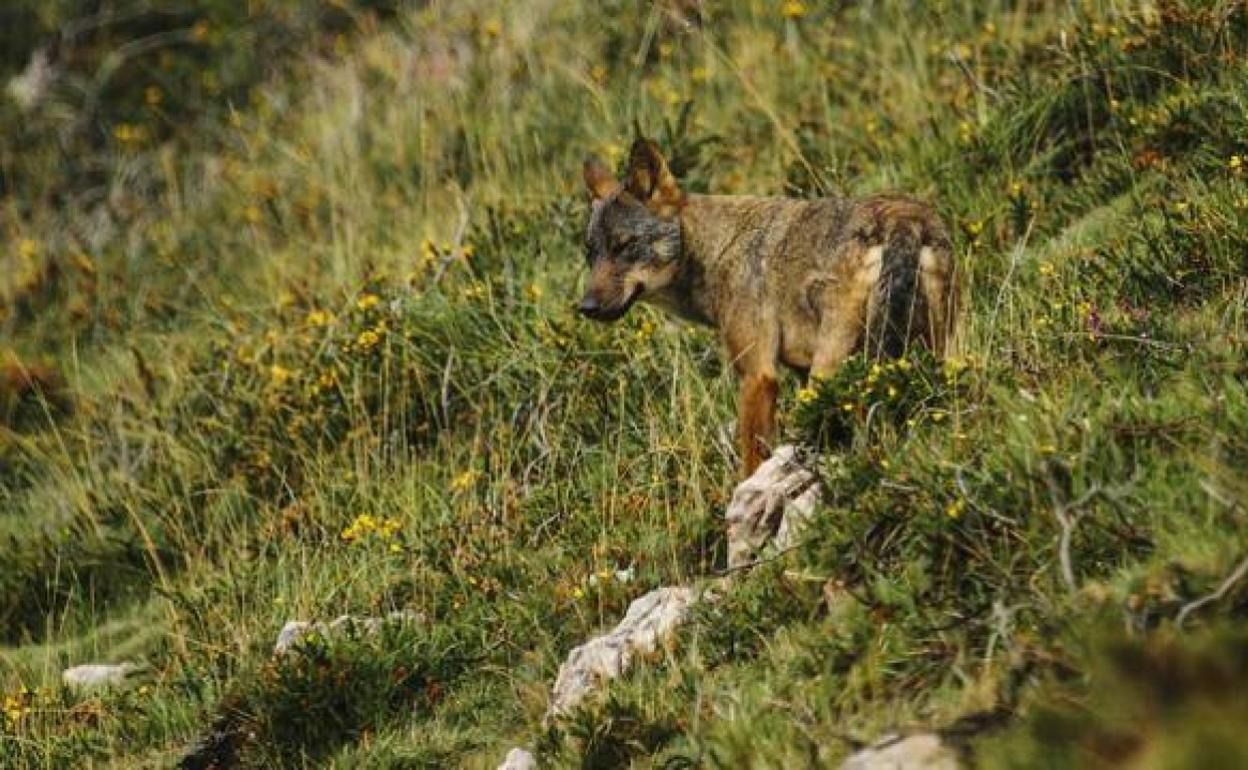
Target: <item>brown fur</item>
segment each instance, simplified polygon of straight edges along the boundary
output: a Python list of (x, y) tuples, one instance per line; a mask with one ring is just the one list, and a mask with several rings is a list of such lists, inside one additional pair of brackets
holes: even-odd
[(949, 343), (956, 299), (954, 264), (947, 230), (929, 206), (905, 196), (880, 195), (861, 199), (829, 198), (808, 200), (768, 197), (684, 194), (654, 143), (640, 139), (634, 144), (625, 181), (616, 183), (598, 160), (586, 161), (585, 180), (594, 202), (586, 242), (591, 273), (581, 312), (600, 320), (618, 319), (637, 299), (658, 305), (682, 317), (718, 328), (742, 385), (739, 424), (744, 471), (748, 476), (768, 454), (773, 431), (779, 364), (816, 377), (829, 377), (853, 352), (865, 350), (878, 355), (898, 355), (911, 342), (920, 342), (942, 356)]

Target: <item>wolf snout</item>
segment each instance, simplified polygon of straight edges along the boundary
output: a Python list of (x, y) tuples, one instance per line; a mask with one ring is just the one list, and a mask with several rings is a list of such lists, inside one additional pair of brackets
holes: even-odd
[(598, 299), (591, 296), (587, 296), (582, 299), (577, 308), (578, 312), (585, 317), (593, 319), (599, 318), (602, 312), (602, 307)]

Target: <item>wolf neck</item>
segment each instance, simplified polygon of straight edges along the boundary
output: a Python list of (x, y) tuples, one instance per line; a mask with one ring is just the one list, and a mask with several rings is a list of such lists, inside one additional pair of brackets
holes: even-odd
[(759, 232), (759, 228), (767, 219), (768, 209), (775, 204), (776, 199), (748, 196), (726, 196), (689, 194), (680, 215), (681, 233), (680, 270), (675, 280), (652, 298), (653, 303), (687, 320), (707, 325), (718, 325), (724, 308), (719, 307), (725, 298), (733, 295), (737, 284), (748, 279), (741, 258), (745, 245), (740, 243), (743, 236)]

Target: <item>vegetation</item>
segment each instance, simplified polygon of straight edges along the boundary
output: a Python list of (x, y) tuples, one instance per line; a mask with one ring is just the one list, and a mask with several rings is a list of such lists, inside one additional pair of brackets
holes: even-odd
[[(51, 3), (19, 0), (0, 14), (0, 72), (11, 84), (0, 106), (0, 759), (4, 767), (171, 766), (191, 747), (249, 767), (494, 767), (511, 745), (535, 746), (551, 767), (834, 767), (854, 744), (899, 726), (947, 729), (986, 767), (1240, 767), (1245, 759), (1244, 634), (1248, 632), (1248, 509), (1248, 8), (1235, 0), (928, 3), (355, 2)], [(954, 231), (965, 298), (957, 355), (942, 364), (919, 355), (881, 368), (855, 361), (825, 384), (783, 383), (788, 436), (820, 447), (825, 503), (799, 548), (737, 579), (723, 601), (702, 607), (663, 660), (637, 670), (562, 726), (542, 725), (549, 684), (568, 649), (621, 617), (630, 600), (654, 587), (710, 579), (725, 568), (721, 513), (734, 485), (734, 389), (713, 337), (642, 307), (613, 327), (575, 319), (585, 201), (578, 168), (586, 150), (619, 162), (635, 122), (671, 149), (691, 190), (802, 195), (905, 189), (935, 201)], [(385, 615), (404, 609), (424, 621), (310, 636), (289, 656), (271, 653), (285, 620)], [(60, 670), (80, 662), (141, 662), (133, 687), (82, 693), (61, 687)]]

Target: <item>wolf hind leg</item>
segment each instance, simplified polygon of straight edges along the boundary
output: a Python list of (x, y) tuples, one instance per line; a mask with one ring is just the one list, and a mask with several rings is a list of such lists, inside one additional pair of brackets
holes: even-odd
[(862, 306), (856, 313), (840, 312), (826, 317), (820, 326), (819, 339), (813, 357), (809, 375), (813, 379), (823, 379), (833, 376), (840, 367), (860, 345), (863, 333), (863, 321), (862, 316), (865, 311), (865, 297)]
[(852, 283), (846, 287), (838, 287), (835, 293), (828, 292), (822, 304), (823, 310), (809, 376), (816, 380), (831, 377), (849, 356), (863, 344), (870, 310), (872, 288), (878, 279), (884, 248), (877, 246), (867, 250), (861, 267)]
[(953, 323), (957, 303), (956, 284), (953, 273), (953, 260), (949, 248), (925, 246), (919, 252), (920, 287), (924, 297), (928, 315), (927, 332), (927, 341), (933, 353), (939, 358), (949, 354)]

